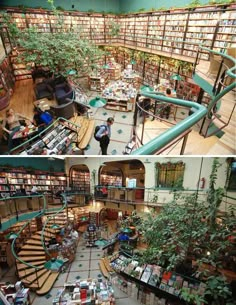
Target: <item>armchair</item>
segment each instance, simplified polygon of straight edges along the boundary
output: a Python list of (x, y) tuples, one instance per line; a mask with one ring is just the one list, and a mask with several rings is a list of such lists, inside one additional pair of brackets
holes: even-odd
[(69, 119), (74, 116), (75, 111), (74, 102), (71, 100), (67, 101), (65, 101), (67, 102), (61, 105), (56, 106), (52, 106), (50, 107), (50, 111), (52, 112), (55, 117), (62, 117), (66, 119)]
[(73, 94), (73, 89), (71, 87), (68, 83), (64, 83), (55, 86), (55, 97), (59, 105), (61, 105), (65, 103), (66, 102), (66, 98), (73, 98), (74, 92)]
[(36, 98), (37, 100), (45, 98), (52, 99), (53, 99), (53, 90), (50, 85), (49, 85), (45, 83), (40, 83), (36, 85), (34, 89)]

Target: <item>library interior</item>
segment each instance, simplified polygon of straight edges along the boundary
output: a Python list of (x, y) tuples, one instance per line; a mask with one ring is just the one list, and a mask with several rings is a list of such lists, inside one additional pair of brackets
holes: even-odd
[(92, 304), (106, 305), (143, 304), (149, 305), (214, 304), (235, 304), (236, 264), (235, 214), (236, 170), (236, 159), (231, 157), (144, 157), (131, 158), (131, 156), (121, 157), (69, 157), (61, 158), (55, 157), (0, 157), (1, 198), (0, 203), (1, 218), (0, 239), (0, 272), (1, 279), (0, 294), (1, 304), (53, 305)]
[[(117, 155), (149, 155), (153, 154), (192, 155), (234, 155), (236, 146), (235, 101), (235, 48), (236, 44), (235, 3), (229, 0), (211, 1), (192, 1), (180, 0), (176, 7), (167, 7), (163, 0), (136, 1), (112, 0), (88, 1), (84, 3), (76, 3), (64, 1), (43, 1), (39, 3), (33, 0), (29, 5), (28, 1), (2, 1), (1, 10), (0, 96), (1, 146), (0, 155), (98, 155), (102, 154)], [(107, 138), (105, 151), (102, 146), (94, 137), (95, 126), (105, 125), (110, 116), (115, 120)]]
[(164, 0), (89, 0), (85, 1), (45, 0), (0, 0), (0, 305), (232, 305), (236, 304), (236, 119), (235, 115), (236, 65), (236, 5), (234, 0), (178, 0), (168, 3)]

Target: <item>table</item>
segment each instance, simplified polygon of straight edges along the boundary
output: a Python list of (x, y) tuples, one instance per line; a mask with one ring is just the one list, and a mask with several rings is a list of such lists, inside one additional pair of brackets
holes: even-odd
[(34, 106), (38, 108), (43, 112), (50, 109), (50, 107), (56, 105), (56, 102), (53, 100), (48, 100), (47, 98), (43, 98), (45, 99), (42, 99), (34, 101)]
[(107, 100), (107, 104), (105, 108), (113, 110), (126, 111), (133, 111), (134, 107), (137, 90), (131, 84), (118, 80), (120, 81), (114, 81), (109, 83), (107, 87), (104, 90), (101, 96)]
[(12, 138), (12, 139), (16, 140), (14, 139), (20, 139), (25, 138), (37, 132), (38, 128), (37, 127), (33, 125), (31, 125), (24, 127), (25, 126), (21, 126), (21, 129), (14, 134)]

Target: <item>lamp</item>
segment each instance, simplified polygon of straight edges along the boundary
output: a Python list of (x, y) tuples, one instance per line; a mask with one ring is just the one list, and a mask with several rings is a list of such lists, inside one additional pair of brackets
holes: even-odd
[(69, 69), (67, 72), (68, 75), (76, 75), (77, 73), (78, 72), (74, 69)]
[(170, 79), (175, 80), (175, 88), (174, 88), (176, 91), (177, 87), (178, 81), (182, 80), (182, 77), (178, 74), (175, 74), (171, 75)]
[(107, 64), (105, 64), (101, 67), (104, 69), (109, 69), (109, 65)]
[(6, 235), (6, 238), (10, 240), (12, 240), (18, 237), (18, 236), (19, 235), (14, 232), (10, 232), (10, 233)]
[(136, 62), (133, 58), (130, 63), (131, 63), (131, 65), (137, 64), (136, 63)]
[(144, 92), (149, 92), (155, 90), (153, 88), (148, 85), (144, 85), (139, 89)]
[(96, 108), (100, 108), (105, 106), (107, 102), (106, 100), (102, 98), (97, 96), (97, 97), (89, 101), (89, 105), (92, 107)]
[(55, 229), (55, 230), (60, 228), (61, 227), (57, 224), (55, 223), (51, 225), (51, 229)]
[(59, 259), (53, 258), (52, 258), (44, 264), (44, 268), (46, 268), (48, 270), (57, 271), (63, 266), (64, 262), (64, 261)]

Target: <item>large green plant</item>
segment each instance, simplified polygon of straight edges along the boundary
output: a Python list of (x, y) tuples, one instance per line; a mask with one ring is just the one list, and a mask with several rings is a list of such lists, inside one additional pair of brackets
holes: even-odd
[(55, 9), (53, 1), (47, 1), (52, 5), (52, 9), (57, 21), (56, 27), (58, 32), (52, 33), (42, 33), (38, 32), (37, 28), (32, 27), (24, 29), (23, 31), (19, 31), (15, 23), (5, 13), (5, 17), (4, 21), (9, 30), (11, 39), (16, 44), (17, 48), (22, 48), (23, 51), (19, 54), (18, 58), (20, 62), (28, 63), (43, 66), (49, 67), (51, 71), (58, 72), (64, 75), (70, 69), (75, 69), (80, 74), (85, 74), (98, 67), (97, 63), (103, 54), (102, 50), (101, 50), (93, 44), (87, 39), (83, 38), (80, 34), (74, 31), (75, 29), (69, 29), (65, 32), (63, 29), (63, 15)]
[[(142, 231), (144, 240), (148, 243), (148, 247), (141, 258), (141, 263), (147, 263), (158, 264), (168, 269), (175, 269), (177, 265), (184, 264), (190, 260), (194, 259), (197, 267), (202, 266), (205, 262), (205, 270), (203, 275), (208, 276), (213, 267), (215, 271), (216, 277), (209, 277), (209, 282), (207, 282), (207, 294), (214, 288), (213, 285), (221, 275), (219, 268), (225, 263), (226, 253), (228, 253), (228, 259), (233, 249), (233, 245), (228, 238), (232, 234), (231, 230), (235, 225), (235, 209), (232, 205), (225, 213), (220, 222), (217, 215), (223, 194), (223, 188), (216, 188), (218, 170), (221, 165), (216, 157), (213, 162), (209, 185), (206, 200), (199, 200), (198, 191), (190, 195), (186, 195), (184, 190), (179, 192), (177, 197), (176, 192), (172, 202), (165, 204), (160, 214), (151, 213), (146, 216), (139, 227)], [(230, 293), (226, 283), (222, 279), (219, 291), (214, 292), (216, 299), (226, 298), (226, 300), (230, 299)], [(191, 296), (186, 296), (186, 298), (191, 298)]]

